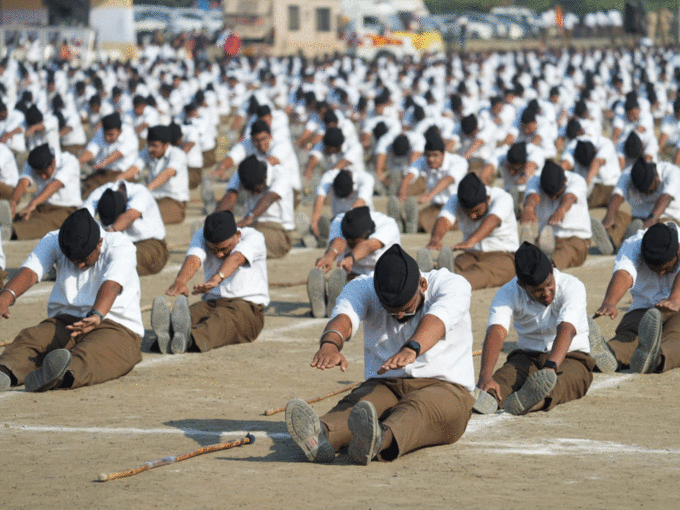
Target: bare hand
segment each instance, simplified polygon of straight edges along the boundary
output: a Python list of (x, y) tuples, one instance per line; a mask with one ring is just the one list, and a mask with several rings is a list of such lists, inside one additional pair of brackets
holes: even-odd
[(280, 160), (277, 157), (273, 156), (269, 156), (267, 159), (267, 160), (272, 166), (280, 164)]
[(338, 263), (338, 267), (345, 270), (348, 274), (349, 273), (353, 270), (352, 269), (354, 263), (354, 259), (351, 255), (347, 255), (341, 259)]
[(326, 273), (332, 268), (332, 264), (334, 259), (333, 257), (325, 256), (323, 256), (316, 261), (315, 267), (319, 269), (321, 269)]
[(618, 310), (616, 306), (608, 303), (603, 303), (593, 316), (594, 319), (603, 316), (609, 316), (613, 321), (618, 315)]
[(606, 230), (614, 226), (615, 225), (615, 221), (614, 218), (611, 218), (605, 217), (602, 222), (602, 223)]
[(166, 295), (173, 296), (183, 295), (188, 296), (189, 294), (189, 290), (187, 286), (184, 282), (175, 281), (172, 286), (169, 287), (166, 291)]
[(426, 246), (427, 249), (434, 250), (441, 250), (443, 246), (441, 240), (434, 240), (432, 238)]
[(523, 211), (521, 220), (521, 224), (536, 223), (538, 222), (534, 209), (525, 207)]
[(88, 333), (97, 327), (101, 322), (101, 318), (97, 315), (92, 315), (92, 316), (83, 318), (83, 319), (71, 325), (66, 326), (68, 330), (72, 331), (71, 336), (73, 338)]
[(484, 378), (480, 378), (477, 385), (482, 391), (489, 393), (493, 390), (498, 399), (502, 398), (501, 397), (501, 390), (500, 386), (492, 377)]
[(429, 202), (431, 199), (429, 195), (428, 193), (428, 195), (424, 195), (418, 198), (417, 202), (419, 203), (417, 204), (423, 204)]
[(326, 343), (317, 351), (310, 366), (323, 370), (332, 368), (339, 365), (342, 372), (346, 371), (348, 363), (345, 357), (338, 350), (336, 346)]
[(237, 223), (237, 227), (241, 228), (246, 227), (247, 227), (253, 223), (253, 216), (251, 215), (246, 215), (244, 218)]
[(553, 226), (558, 225), (564, 220), (565, 214), (559, 207), (551, 216), (548, 221), (548, 224)]
[(381, 375), (391, 370), (398, 370), (416, 361), (416, 352), (409, 348), (403, 348), (398, 353), (388, 359), (376, 374)]
[(203, 294), (209, 292), (215, 288), (219, 286), (222, 281), (218, 275), (214, 275), (213, 277), (206, 282), (202, 284), (198, 284), (193, 287), (192, 295)]
[(20, 215), (23, 220), (28, 220), (30, 217), (34, 209), (34, 208), (29, 206), (21, 212)]
[(465, 251), (466, 250), (470, 249), (475, 245), (468, 241), (464, 241), (453, 246), (452, 248), (454, 251), (459, 250)]
[(671, 300), (661, 300), (654, 306), (662, 311), (667, 311), (676, 312), (680, 310), (680, 303), (677, 303)]

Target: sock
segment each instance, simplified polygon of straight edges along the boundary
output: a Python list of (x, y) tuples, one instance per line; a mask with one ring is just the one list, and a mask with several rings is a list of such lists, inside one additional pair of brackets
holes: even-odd
[(0, 372), (4, 373), (9, 377), (11, 382), (11, 386), (16, 386), (17, 384), (17, 380), (13, 373), (5, 366), (4, 365), (0, 365)]

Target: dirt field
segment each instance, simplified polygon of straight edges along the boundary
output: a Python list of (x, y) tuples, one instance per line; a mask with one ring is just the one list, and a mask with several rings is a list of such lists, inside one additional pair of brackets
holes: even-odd
[[(548, 506), (560, 508), (676, 508), (680, 470), (680, 440), (677, 403), (680, 399), (680, 369), (663, 375), (597, 374), (587, 397), (551, 411), (520, 418), (501, 413), (488, 417), (474, 416), (461, 442), (450, 446), (425, 449), (388, 464), (374, 463), (367, 467), (352, 466), (344, 454), (331, 466), (308, 464), (287, 434), (283, 414), (264, 417), (263, 410), (283, 405), (293, 397), (310, 398), (362, 379), (362, 333), (344, 349), (350, 364), (347, 372), (313, 370), (309, 365), (325, 320), (311, 319), (304, 285), (272, 289), (265, 329), (255, 344), (223, 348), (205, 354), (161, 355), (145, 351), (143, 362), (122, 379), (94, 387), (32, 395), (17, 389), (0, 394), (0, 449), (3, 465), (0, 471), (0, 507), (21, 509), (140, 508), (349, 508), (353, 509), (422, 508), (530, 508)], [(209, 444), (241, 437), (249, 430), (258, 438), (255, 444), (199, 457), (106, 484), (95, 481), (99, 473), (120, 471), (166, 456), (181, 454)], [(170, 285), (184, 257), (192, 223), (200, 217), (200, 203), (191, 202), (186, 224), (168, 228), (171, 259), (162, 274), (142, 279), (143, 307)], [(44, 318), (51, 283), (40, 283), (19, 299), (7, 321), (0, 342), (12, 339), (20, 329)], [(268, 263), (271, 283), (301, 283), (321, 250), (297, 248), (283, 260)], [(598, 307), (611, 273), (613, 257), (590, 256), (584, 267), (571, 271), (587, 284), (590, 312)], [(472, 309), (475, 349), (481, 349), (489, 304), (496, 290), (475, 291)], [(9, 270), (18, 268), (35, 243), (15, 242), (5, 244)], [(427, 241), (425, 235), (404, 236), (403, 244), (412, 254)], [(599, 319), (605, 336), (612, 335), (616, 322)], [(329, 409), (339, 396), (314, 406), (321, 414)], [(385, 199), (376, 199), (377, 208), (384, 211)], [(513, 332), (506, 350), (512, 348)]]

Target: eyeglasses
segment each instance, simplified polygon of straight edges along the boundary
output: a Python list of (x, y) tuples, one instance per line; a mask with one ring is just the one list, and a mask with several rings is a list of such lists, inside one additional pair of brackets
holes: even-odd
[(410, 312), (388, 312), (388, 314), (394, 317), (398, 316), (405, 317), (409, 317), (413, 316), (417, 313), (417, 309)]

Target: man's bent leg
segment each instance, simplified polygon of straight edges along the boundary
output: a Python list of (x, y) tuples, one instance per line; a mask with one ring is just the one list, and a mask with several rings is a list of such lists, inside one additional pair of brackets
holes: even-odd
[[(552, 391), (545, 398), (545, 405), (542, 410), (549, 411), (557, 405), (581, 398), (586, 394), (593, 379), (592, 371), (595, 366), (595, 360), (585, 353), (575, 351), (567, 353), (557, 372), (558, 375), (556, 384)], [(550, 353), (543, 353), (539, 359), (541, 366), (548, 358)]]
[(680, 312), (663, 312), (663, 323), (661, 341), (661, 352), (663, 363), (658, 367), (657, 371), (663, 372), (680, 367)]
[(143, 276), (156, 274), (160, 272), (166, 264), (169, 257), (169, 252), (165, 240), (150, 239), (134, 243), (137, 249), (137, 271), (139, 276)]
[[(511, 253), (498, 251), (492, 252), (469, 251), (462, 254), (457, 257), (455, 263), (456, 272), (467, 279), (473, 290), (502, 286), (509, 281), (515, 276), (514, 255)], [(461, 262), (459, 265), (459, 258)]]
[(167, 197), (156, 199), (164, 224), (178, 224), (183, 222), (185, 218), (187, 205), (186, 202), (180, 202), (174, 199)]
[(495, 392), (489, 392), (499, 400), (499, 404), (503, 403), (509, 395), (519, 390), (524, 384), (528, 376), (542, 368), (538, 361), (539, 353), (529, 351), (515, 350), (510, 353), (506, 359), (506, 363), (493, 374), (493, 379), (499, 384), (501, 391), (501, 395), (495, 395)]
[(555, 251), (552, 256), (552, 260), (557, 268), (561, 270), (571, 267), (579, 267), (585, 262), (588, 252), (590, 241), (574, 236), (569, 238), (555, 238), (556, 246)]
[(633, 354), (638, 346), (638, 330), (641, 319), (648, 309), (644, 308), (627, 312), (621, 320), (615, 331), (615, 336), (607, 342), (616, 358), (623, 366), (628, 367)]
[(28, 220), (21, 220), (13, 222), (13, 228), (14, 234), (18, 240), (40, 239), (49, 232), (59, 229), (65, 220), (76, 208), (56, 206), (48, 204), (40, 204), (33, 212)]
[(224, 298), (213, 302), (203, 302), (192, 305), (190, 309), (192, 326), (191, 333), (195, 345), (202, 353), (218, 347), (233, 344), (254, 342), (264, 326), (264, 307), (242, 299), (234, 298)]
[(273, 222), (266, 222), (260, 221), (251, 226), (260, 232), (264, 235), (268, 259), (276, 259), (281, 258), (289, 252), (292, 246), (292, 239), (288, 231), (280, 224)]

